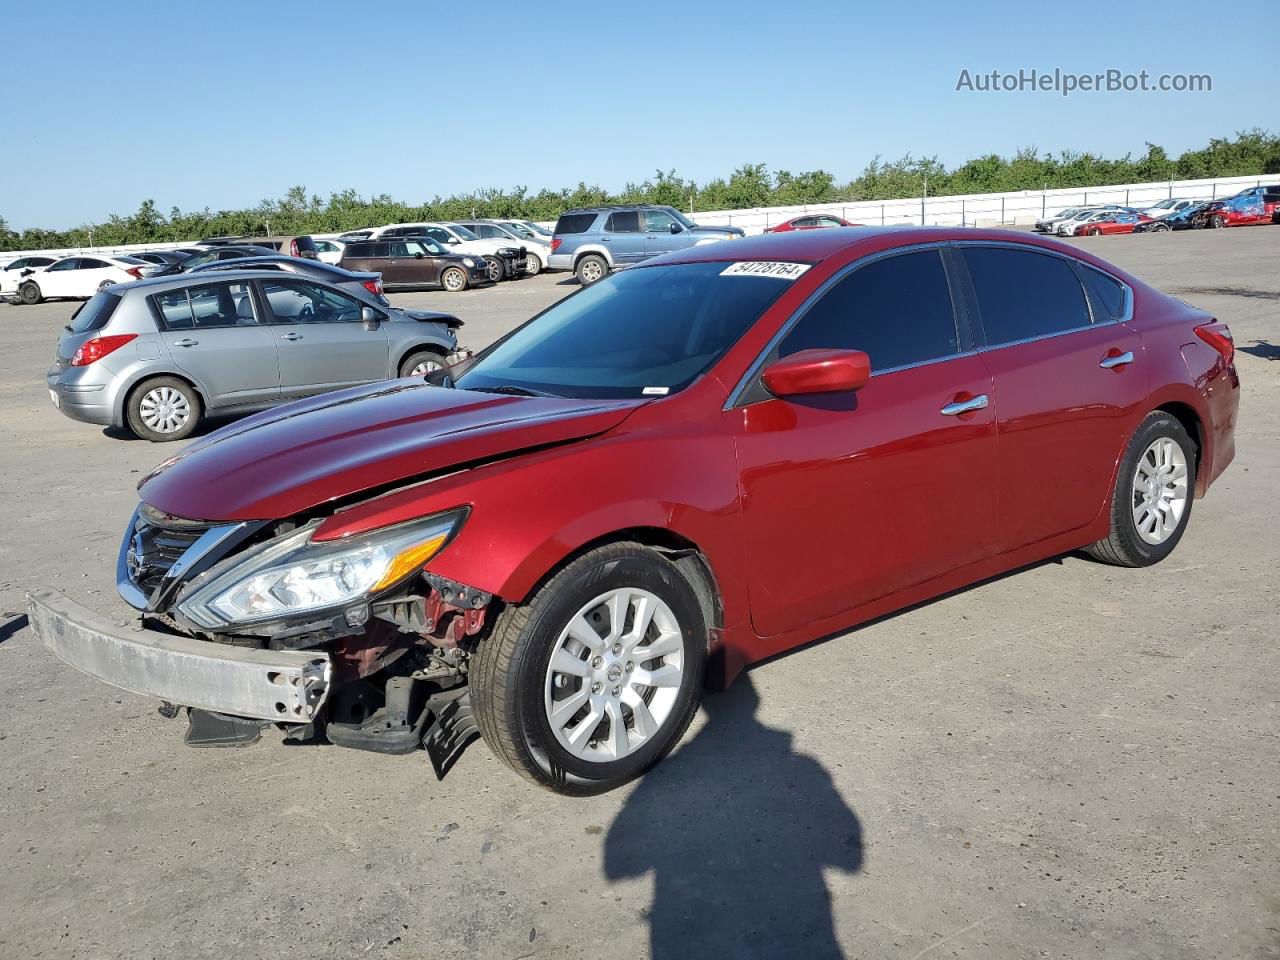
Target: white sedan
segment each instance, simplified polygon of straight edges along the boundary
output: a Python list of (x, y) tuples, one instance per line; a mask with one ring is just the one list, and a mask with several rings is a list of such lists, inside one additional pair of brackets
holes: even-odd
[(325, 263), (336, 266), (340, 263), (346, 243), (344, 240), (328, 238), (327, 239), (313, 238), (318, 260)]
[(117, 283), (127, 283), (144, 277), (163, 268), (129, 256), (111, 256), (96, 255), (65, 257), (24, 277), (18, 284), (17, 299), (24, 304), (36, 304), (46, 299), (67, 298), (89, 299), (102, 289)]

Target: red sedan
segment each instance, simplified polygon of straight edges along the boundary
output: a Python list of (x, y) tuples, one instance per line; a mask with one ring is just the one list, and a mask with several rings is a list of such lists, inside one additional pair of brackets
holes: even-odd
[(1103, 562), (1140, 568), (1166, 559), (1185, 533), (1194, 505), (1232, 460), (1239, 385), (1226, 326), (1084, 251), (1047, 238), (978, 229), (862, 229), (765, 236), (684, 249), (619, 272), (562, 300), (471, 359), (429, 376), (343, 390), (254, 415), (201, 439), (145, 477), (119, 553), (119, 591), (147, 620), (126, 626), (45, 589), (28, 601), (33, 629), (67, 662), (112, 684), (190, 708), (189, 742), (248, 743), (273, 724), (287, 736), (392, 753), (425, 747), (442, 772), (475, 730), (510, 767), (536, 783), (570, 794), (608, 790), (649, 769), (682, 737), (705, 687), (723, 688), (748, 664), (1039, 559), (1082, 548)]
[(1138, 226), (1155, 222), (1153, 218), (1137, 213), (1118, 213), (1111, 217), (1093, 222), (1084, 227), (1079, 231), (1082, 235), (1091, 236), (1133, 233)]
[(770, 228), (766, 232), (772, 233), (838, 227), (847, 227), (860, 225), (829, 214), (808, 214), (793, 218)]

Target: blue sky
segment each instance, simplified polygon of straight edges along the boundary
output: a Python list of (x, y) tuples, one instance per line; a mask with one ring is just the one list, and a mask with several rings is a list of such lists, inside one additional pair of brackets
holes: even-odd
[[(1280, 62), (1274, 53), (1275, 0), (1250, 0), (1209, 8), (1193, 3), (897, 3), (659, 2), (572, 4), (245, 2), (221, 0), (216, 4), (23, 3), (5, 8), (6, 43), (0, 66), (7, 115), (0, 141), (0, 214), (13, 226), (71, 227), (134, 210), (149, 197), (163, 210), (244, 207), (300, 184), (321, 195), (348, 187), (410, 201), (491, 186), (561, 187), (584, 180), (614, 189), (663, 168), (703, 182), (750, 161), (795, 171), (821, 167), (850, 180), (875, 156), (936, 155), (950, 165), (989, 151), (1008, 153), (1022, 145), (1122, 154), (1156, 141), (1172, 153), (1254, 126), (1280, 130)], [(968, 93), (954, 90), (960, 71), (1055, 69), (1082, 73), (1115, 69), (1212, 74), (1212, 93)]]

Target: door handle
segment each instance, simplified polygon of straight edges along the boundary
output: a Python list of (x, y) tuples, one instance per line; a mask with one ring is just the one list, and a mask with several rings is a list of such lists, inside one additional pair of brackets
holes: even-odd
[(303, 335), (296, 332), (289, 332), (281, 336), (281, 340), (296, 341), (303, 339)]
[(1129, 364), (1134, 361), (1134, 356), (1132, 352), (1127, 351), (1116, 355), (1108, 355), (1101, 360), (1099, 366), (1106, 369), (1121, 367)]
[(968, 400), (952, 402), (941, 408), (940, 413), (947, 416), (954, 416), (986, 408), (990, 401), (986, 394), (975, 396)]
[(173, 346), (188, 347), (198, 345), (199, 341), (191, 338), (185, 338), (174, 342)]
[(600, 238), (601, 242), (611, 242), (611, 238), (606, 236)]

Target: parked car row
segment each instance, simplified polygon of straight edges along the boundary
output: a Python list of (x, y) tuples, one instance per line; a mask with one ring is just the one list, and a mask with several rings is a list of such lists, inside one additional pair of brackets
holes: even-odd
[(1261, 185), (1244, 190), (1231, 197), (1218, 200), (1170, 198), (1148, 207), (1138, 208), (1109, 204), (1071, 207), (1036, 222), (1035, 229), (1039, 232), (1063, 236), (1093, 236), (1123, 233), (1156, 233), (1189, 229), (1216, 228), (1280, 222), (1280, 185)]

